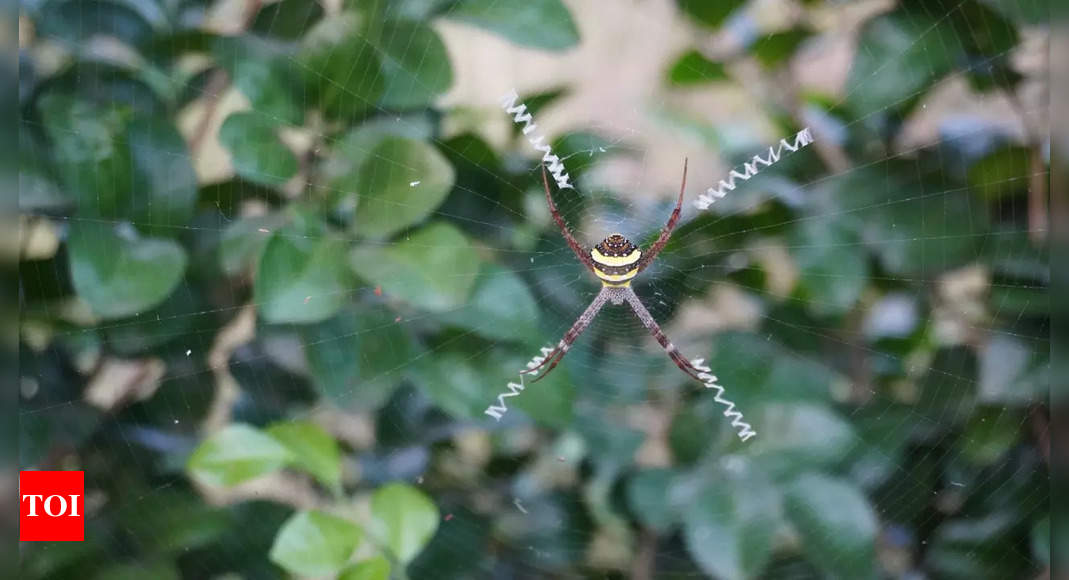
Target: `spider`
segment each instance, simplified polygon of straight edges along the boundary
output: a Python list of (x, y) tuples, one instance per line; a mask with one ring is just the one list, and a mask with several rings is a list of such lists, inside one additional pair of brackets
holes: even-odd
[(546, 198), (552, 217), (560, 229), (564, 238), (582, 264), (601, 280), (602, 287), (598, 294), (560, 341), (545, 357), (540, 363), (520, 372), (524, 374), (534, 373), (549, 363), (549, 367), (532, 384), (545, 377), (557, 366), (572, 344), (589, 325), (607, 301), (617, 306), (627, 302), (642, 323), (663, 348), (671, 359), (682, 371), (695, 380), (702, 381), (699, 375), (702, 371), (679, 353), (677, 348), (667, 337), (630, 286), (633, 279), (652, 263), (654, 259), (667, 243), (679, 219), (686, 184), (687, 164), (685, 159), (681, 186), (676, 206), (658, 238), (645, 253), (619, 233), (611, 234), (588, 252), (584, 251), (567, 227), (552, 198), (544, 165), (542, 171)]

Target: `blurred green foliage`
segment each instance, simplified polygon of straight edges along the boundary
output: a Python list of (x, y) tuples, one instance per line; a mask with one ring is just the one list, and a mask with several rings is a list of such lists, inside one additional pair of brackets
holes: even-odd
[[(52, 250), (23, 252), (21, 462), (24, 467), (86, 470), (86, 543), (22, 546), (23, 577), (170, 578), (323, 576), (347, 579), (605, 576), (749, 578), (1030, 577), (1049, 563), (1045, 443), (1048, 315), (1046, 249), (1031, 218), (1036, 177), (1047, 178), (1043, 141), (1009, 134), (982, 120), (939, 124), (939, 140), (901, 154), (894, 143), (940, 81), (961, 76), (975, 93), (1015, 95), (1026, 78), (1010, 58), (1026, 32), (1043, 32), (1043, 1), (898, 2), (863, 21), (842, 95), (754, 93), (752, 102), (784, 136), (812, 123), (820, 143), (795, 154), (680, 226), (660, 262), (637, 286), (664, 323), (711, 288), (729, 284), (760, 305), (764, 314), (753, 330), (707, 333), (713, 351), (703, 354), (759, 436), (740, 444), (711, 397), (690, 385), (658, 352), (632, 347), (626, 362), (609, 346), (649, 340), (636, 325), (595, 325), (554, 375), (509, 401), (509, 415), (498, 425), (482, 413), (521, 366), (578, 313), (592, 291), (547, 217), (533, 154), (518, 135), (503, 149), (471, 131), (447, 135), (437, 99), (453, 85), (452, 59), (435, 26), (441, 19), (481, 28), (516, 44), (553, 53), (577, 47), (582, 28), (560, 0), (359, 0), (327, 5), (305, 0), (239, 3), (244, 20), (225, 34), (205, 23), (214, 4), (198, 1), (41, 0), (25, 3), (21, 85), (20, 201), (25, 226), (57, 240)], [(799, 52), (824, 34), (809, 13), (837, 9), (818, 0), (799, 3), (794, 22), (766, 31), (744, 3), (676, 0), (695, 37), (730, 27), (743, 39), (734, 55), (709, 54), (698, 42), (664, 65), (665, 92), (743, 85), (740, 66), (781, 83)], [(763, 140), (665, 107), (661, 119), (739, 163), (761, 149)], [(623, 216), (650, 229), (635, 237), (647, 241), (660, 226), (629, 207), (570, 194), (558, 201), (570, 224), (590, 214)], [(633, 152), (607, 135), (580, 131), (553, 136), (556, 154)], [(222, 147), (233, 173), (209, 182), (197, 175), (208, 141)], [(639, 406), (663, 419), (663, 433), (651, 435), (622, 418)], [(666, 466), (636, 462), (638, 448), (655, 437), (668, 451)], [(569, 94), (558, 86), (523, 99), (536, 114)], [(580, 185), (596, 157), (576, 154), (567, 168)], [(760, 249), (771, 242), (786, 250), (788, 265), (770, 263)], [(785, 293), (773, 283), (785, 266), (799, 273)]]

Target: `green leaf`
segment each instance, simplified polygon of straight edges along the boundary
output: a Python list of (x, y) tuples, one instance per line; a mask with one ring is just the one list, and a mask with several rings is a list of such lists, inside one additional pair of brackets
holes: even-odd
[(437, 530), (439, 519), (439, 510), (428, 497), (416, 488), (402, 483), (393, 483), (380, 488), (372, 495), (371, 506), (377, 538), (385, 541), (385, 545), (401, 563), (407, 565), (425, 546)]
[(512, 271), (489, 263), (481, 272), (474, 291), (467, 305), (461, 308), (444, 312), (438, 318), (446, 323), (472, 330), (482, 336), (497, 340), (540, 341), (538, 321), (539, 311), (533, 295), (522, 279)]
[(413, 21), (398, 20), (384, 22), (376, 43), (380, 50), (382, 76), (386, 78), (379, 104), (391, 108), (410, 108), (427, 106), (433, 103), (434, 99), (448, 90), (453, 82), (452, 68), (446, 48), (438, 34), (428, 25)]
[(405, 239), (388, 247), (368, 246), (354, 248), (351, 257), (351, 264), (360, 277), (380, 287), (386, 296), (399, 298), (426, 310), (440, 312), (460, 307), (467, 302), (479, 272), (480, 259), (472, 245), (457, 228), (447, 223), (437, 222), (416, 231)]
[[(414, 380), (437, 406), (454, 417), (461, 419), (478, 419), (493, 400), (492, 383), (488, 369), (474, 363), (467, 354), (455, 352), (437, 353), (437, 355), (410, 370)], [(505, 388), (501, 382), (501, 389)]]
[(1012, 145), (995, 150), (974, 163), (968, 170), (969, 185), (987, 201), (997, 200), (1027, 193), (1030, 182), (1031, 150), (1026, 147)]
[(270, 560), (292, 574), (303, 576), (323, 576), (335, 574), (341, 570), (361, 541), (362, 535), (360, 528), (349, 520), (316, 510), (298, 512), (285, 522), (279, 531), (270, 550), (269, 556)]
[(819, 218), (803, 220), (792, 232), (791, 251), (796, 257), (802, 283), (807, 293), (806, 307), (817, 315), (842, 314), (848, 311), (858, 300), (868, 281), (868, 271), (867, 254), (857, 234), (835, 220)]
[(143, 312), (157, 305), (167, 298), (183, 278), (187, 260), (182, 247), (172, 240), (139, 237), (132, 227), (120, 225), (116, 227), (109, 223), (85, 221), (75, 221), (70, 224), (69, 236), (67, 241), (73, 285), (79, 296), (85, 300), (96, 314), (104, 318), (119, 318)]
[(862, 27), (858, 40), (858, 48), (846, 84), (847, 99), (858, 116), (869, 114), (888, 108), (901, 106), (918, 97), (929, 87), (953, 69), (955, 56), (950, 48), (960, 46), (960, 40), (942, 14), (924, 11), (909, 12), (901, 9), (872, 18)]
[(813, 34), (805, 28), (794, 28), (789, 30), (778, 32), (759, 38), (749, 47), (749, 51), (765, 68), (773, 68), (789, 60), (794, 54), (799, 46)]
[(779, 404), (768, 404), (759, 409), (743, 408), (747, 422), (754, 426), (759, 435), (747, 444), (744, 452), (752, 457), (778, 476), (815, 466), (830, 466), (845, 457), (858, 441), (849, 423), (825, 406), (801, 403), (793, 405)]
[(341, 478), (341, 455), (336, 441), (317, 424), (307, 421), (293, 421), (271, 425), (265, 432), (293, 452), (293, 466), (309, 473), (331, 490), (340, 490)]
[(152, 23), (146, 18), (149, 14), (142, 13), (136, 9), (147, 3), (106, 1), (100, 0), (53, 0), (41, 3), (41, 11), (34, 20), (36, 25), (40, 27), (38, 34), (68, 42), (76, 48), (93, 36), (112, 36), (132, 45), (137, 45), (151, 38), (153, 31)]
[(277, 37), (288, 40), (297, 40), (310, 28), (322, 18), (324, 12), (321, 4), (315, 1), (299, 0), (280, 0), (280, 1), (265, 5), (259, 10), (251, 25), (251, 29), (262, 35)]
[(1022, 428), (1023, 420), (1019, 413), (1011, 409), (987, 407), (973, 413), (965, 427), (961, 448), (962, 456), (978, 465), (984, 466), (993, 464), (1014, 445)]
[(76, 200), (81, 217), (120, 218), (127, 206), (126, 201), (132, 188), (131, 154), (122, 138), (129, 116), (121, 109), (102, 109), (88, 103), (70, 97), (50, 94), (41, 98), (38, 105), (45, 131), (52, 144), (52, 153), (61, 180), (67, 191)]
[(383, 91), (385, 82), (375, 48), (366, 41), (361, 27), (362, 21), (360, 16), (353, 12), (344, 12), (339, 15), (321, 20), (303, 39), (303, 48), (298, 58), (305, 73), (307, 91), (311, 99), (330, 119), (349, 120), (361, 117), (377, 103)]
[(302, 333), (304, 349), (312, 376), (319, 390), (333, 402), (344, 407), (367, 408), (379, 408), (391, 394), (402, 378), (401, 371), (407, 367), (415, 353), (413, 342), (403, 321), (399, 321), (388, 311), (378, 308), (364, 312), (346, 310), (322, 323), (306, 327)]
[(371, 558), (361, 561), (343, 570), (337, 580), (389, 580), (390, 574), (390, 564), (383, 556), (376, 556)]
[[(778, 492), (759, 472), (744, 470), (747, 477), (722, 472), (716, 483), (708, 485), (694, 498), (686, 501), (683, 530), (685, 543), (692, 557), (704, 571), (713, 576), (727, 580), (743, 579), (756, 576), (768, 562), (771, 556), (773, 535), (781, 517), (781, 502)], [(672, 501), (677, 502), (682, 498), (674, 497)]]
[(446, 14), (447, 18), (475, 25), (502, 36), (516, 44), (547, 50), (558, 51), (574, 47), (579, 42), (579, 34), (573, 19), (561, 0), (461, 0)]
[(362, 235), (372, 237), (386, 237), (404, 228), (421, 222), (437, 208), (448, 194), (453, 185), (455, 176), (453, 168), (435, 148), (425, 142), (397, 137), (387, 137), (379, 142), (361, 166), (354, 190), (359, 197), (356, 210), (355, 229)]
[(718, 28), (729, 15), (745, 3), (745, 0), (719, 0), (715, 1), (701, 0), (675, 0), (678, 8), (696, 22), (711, 28)]
[(291, 61), (292, 57), (280, 51), (276, 44), (252, 35), (238, 37), (222, 37), (215, 42), (213, 48), (219, 63), (225, 67), (235, 86), (250, 102), (252, 109), (275, 125), (287, 124), (296, 125), (302, 122), (304, 115), (304, 96), (300, 91), (302, 69)]
[(670, 487), (677, 475), (676, 471), (669, 469), (648, 469), (640, 472), (629, 480), (627, 486), (627, 497), (629, 507), (645, 525), (660, 531), (667, 529), (681, 515), (671, 508), (667, 491)]
[(723, 63), (707, 59), (699, 50), (691, 49), (679, 57), (669, 69), (668, 78), (670, 84), (678, 86), (691, 86), (711, 82), (727, 80), (729, 78)]
[(786, 512), (802, 540), (807, 559), (819, 567), (838, 577), (859, 579), (873, 577), (873, 569), (877, 528), (876, 516), (864, 495), (853, 485), (843, 480), (815, 473), (801, 475), (786, 490)]
[(250, 425), (237, 423), (229, 425), (202, 442), (190, 456), (187, 466), (190, 476), (204, 484), (219, 486), (231, 486), (280, 469), (295, 459), (293, 454), (279, 442)]
[(255, 284), (255, 297), (258, 310), (265, 321), (272, 323), (306, 323), (324, 320), (337, 312), (350, 297), (353, 282), (345, 261), (347, 245), (344, 241), (318, 234), (319, 230), (307, 231), (299, 227), (288, 227), (274, 234), (264, 249), (258, 268)]
[(218, 251), (220, 266), (224, 273), (231, 275), (237, 275), (247, 270), (260, 261), (262, 253), (268, 242), (273, 237), (270, 233), (284, 225), (284, 218), (282, 214), (275, 213), (267, 215), (243, 217), (227, 226), (220, 239)]
[(219, 129), (219, 142), (230, 152), (235, 173), (252, 182), (271, 187), (282, 185), (296, 174), (298, 167), (297, 159), (293, 152), (279, 140), (276, 123), (259, 112), (238, 112), (230, 114)]
[(127, 215), (141, 230), (154, 235), (176, 236), (185, 230), (181, 227), (187, 223), (194, 213), (198, 192), (197, 177), (191, 164), (190, 153), (184, 140), (172, 124), (162, 119), (146, 118), (135, 120), (129, 125), (126, 136), (132, 164), (132, 182), (133, 188)]

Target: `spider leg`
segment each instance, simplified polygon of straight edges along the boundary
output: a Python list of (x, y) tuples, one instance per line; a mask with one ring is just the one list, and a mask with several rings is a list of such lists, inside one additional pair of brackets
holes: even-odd
[(680, 354), (677, 348), (666, 336), (652, 316), (644, 306), (635, 292), (628, 287), (625, 298), (639, 319), (663, 348), (674, 363), (686, 374), (697, 381), (703, 382), (699, 375), (702, 371), (698, 369), (687, 359)]
[(542, 174), (546, 199), (553, 219), (559, 227), (564, 238), (579, 260), (591, 271), (594, 267), (593, 260), (589, 253), (585, 251), (571, 233), (560, 214), (551, 196), (545, 165), (542, 165)]
[(685, 191), (688, 161), (685, 159), (681, 186), (678, 198), (677, 203), (668, 221), (662, 230), (658, 238), (650, 248), (641, 257), (638, 263), (638, 271), (640, 272), (650, 265), (654, 259), (667, 243), (671, 235), (679, 220)]
[(543, 378), (557, 366), (566, 353), (570, 346), (589, 325), (609, 298), (608, 291), (604, 287), (567, 332), (558, 344), (545, 358), (540, 364), (522, 371), (521, 374), (533, 374), (547, 364), (551, 365), (535, 379), (532, 384)]

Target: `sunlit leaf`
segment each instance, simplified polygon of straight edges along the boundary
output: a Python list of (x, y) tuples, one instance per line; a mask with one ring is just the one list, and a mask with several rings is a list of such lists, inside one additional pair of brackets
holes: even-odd
[(303, 576), (323, 576), (339, 572), (346, 563), (362, 539), (362, 531), (357, 525), (348, 520), (316, 510), (296, 512), (279, 530), (269, 553), (270, 560), (291, 573)]
[(381, 556), (377, 556), (363, 560), (343, 570), (337, 580), (389, 580), (390, 574), (390, 565), (388, 560)]
[(221, 486), (231, 486), (280, 469), (294, 459), (293, 454), (284, 446), (272, 437), (249, 425), (237, 423), (229, 425), (202, 442), (189, 458), (187, 469), (193, 478), (205, 484)]
[(317, 424), (307, 421), (292, 421), (270, 425), (266, 433), (285, 446), (293, 455), (293, 466), (312, 475), (324, 485), (332, 489), (339, 489), (341, 476), (341, 457), (337, 442)]
[(372, 496), (371, 507), (375, 523), (376, 536), (386, 541), (386, 546), (397, 559), (405, 565), (409, 562), (420, 552), (437, 530), (439, 519), (438, 509), (428, 497), (417, 489), (406, 484), (394, 483), (379, 488)]

